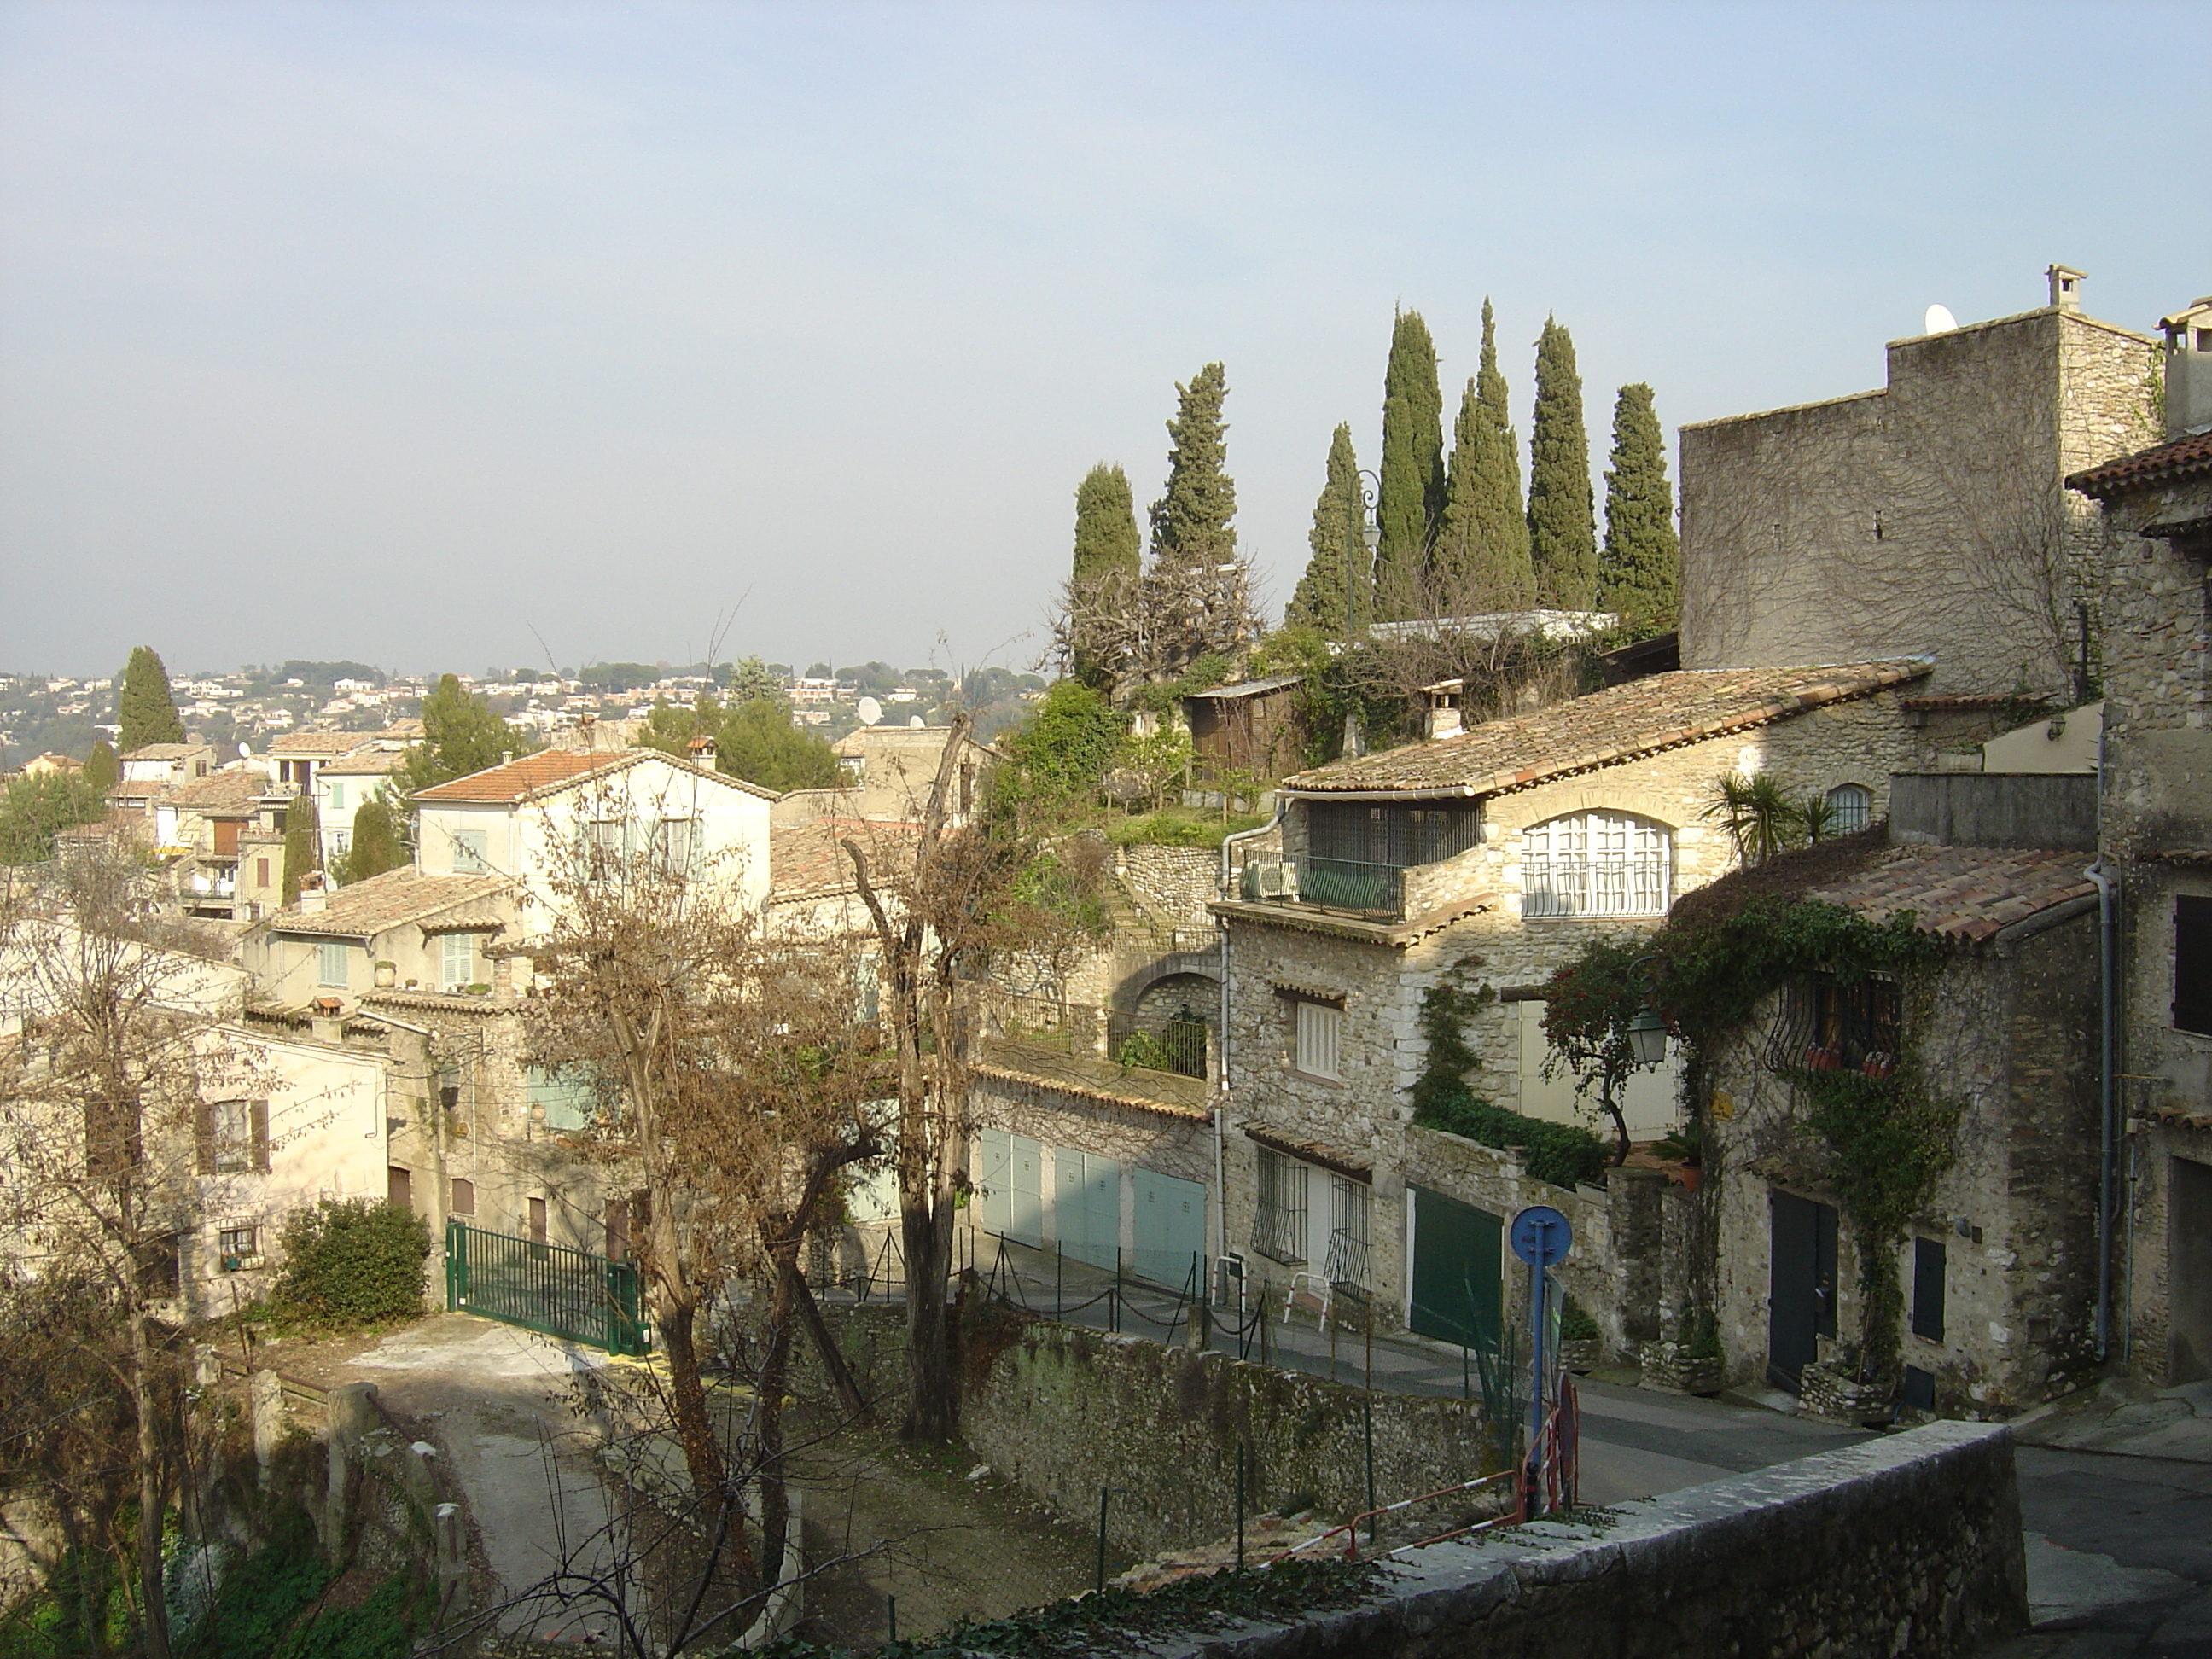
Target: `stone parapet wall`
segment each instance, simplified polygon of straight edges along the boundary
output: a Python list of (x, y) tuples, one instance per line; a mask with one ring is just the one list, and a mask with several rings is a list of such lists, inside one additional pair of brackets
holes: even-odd
[(1220, 849), (1135, 844), (1117, 849), (1117, 872), (1140, 904), (1161, 921), (1176, 928), (1211, 930), (1212, 924), (1206, 907), (1220, 896)]
[(1316, 1614), (1293, 1626), (1266, 1624), (1152, 1642), (1149, 1654), (1238, 1659), (1297, 1654), (1303, 1659), (1437, 1659), (1472, 1653), (1491, 1659), (1667, 1659), (1683, 1655), (1876, 1656), (1916, 1659), (1971, 1653), (2028, 1628), (2027, 1583), (2012, 1443), (2005, 1430), (1945, 1423), (1673, 1494), (1613, 1506), (1602, 1525), (1544, 1524), (1490, 1535), (1480, 1544), (1436, 1544), (1395, 1559), (1383, 1597), (1358, 1608)]

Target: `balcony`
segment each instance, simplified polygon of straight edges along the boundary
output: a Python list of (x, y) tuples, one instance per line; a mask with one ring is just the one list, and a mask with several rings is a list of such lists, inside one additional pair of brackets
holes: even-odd
[(1404, 917), (1404, 867), (1340, 859), (1309, 856), (1291, 861), (1297, 872), (1297, 897), (1300, 903), (1395, 920)]

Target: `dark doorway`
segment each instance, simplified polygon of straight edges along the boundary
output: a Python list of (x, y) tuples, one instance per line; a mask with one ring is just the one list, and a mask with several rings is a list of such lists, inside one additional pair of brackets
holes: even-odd
[(2212, 1165), (2176, 1157), (2170, 1161), (2169, 1208), (2170, 1383), (2177, 1384), (2212, 1376)]
[(1409, 1326), (1419, 1335), (1470, 1346), (1496, 1345), (1502, 1328), (1502, 1218), (1439, 1194), (1411, 1188), (1414, 1212)]
[(408, 1169), (398, 1166), (387, 1166), (387, 1201), (393, 1206), (404, 1209), (411, 1209), (411, 1173)]
[(1831, 1206), (1778, 1190), (1771, 1193), (1771, 1249), (1769, 1378), (1793, 1393), (1799, 1389), (1802, 1368), (1817, 1358), (1817, 1338), (1836, 1335), (1837, 1212)]

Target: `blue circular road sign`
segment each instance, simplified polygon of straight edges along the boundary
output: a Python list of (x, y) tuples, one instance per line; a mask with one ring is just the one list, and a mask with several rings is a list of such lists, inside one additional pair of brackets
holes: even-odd
[(1571, 1228), (1565, 1214), (1550, 1206), (1533, 1206), (1520, 1211), (1514, 1218), (1510, 1229), (1510, 1247), (1517, 1258), (1532, 1266), (1550, 1267), (1567, 1256), (1572, 1243)]

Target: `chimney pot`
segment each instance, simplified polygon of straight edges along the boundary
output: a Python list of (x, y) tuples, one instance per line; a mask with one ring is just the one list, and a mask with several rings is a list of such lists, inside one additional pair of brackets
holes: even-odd
[(2081, 286), (2087, 274), (2075, 269), (2055, 264), (2046, 269), (2046, 276), (2049, 284), (2049, 302), (2051, 306), (2063, 312), (2078, 313), (2081, 308)]

